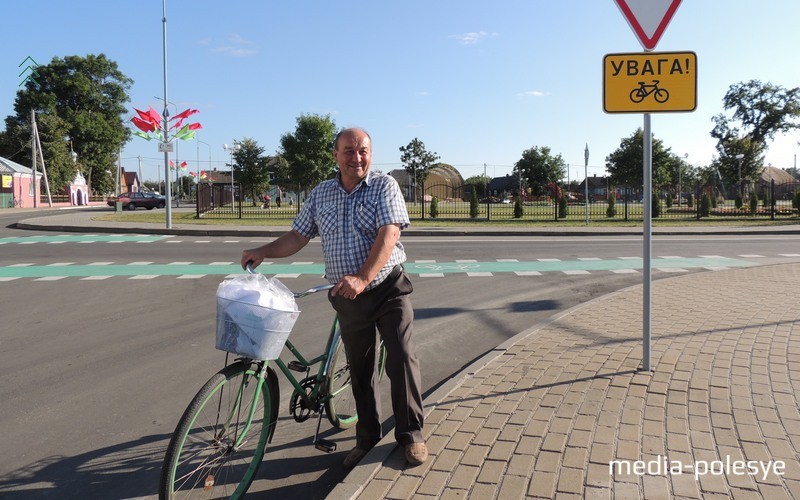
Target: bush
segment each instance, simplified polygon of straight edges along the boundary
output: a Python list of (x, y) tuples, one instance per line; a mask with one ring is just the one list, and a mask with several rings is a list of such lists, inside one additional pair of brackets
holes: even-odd
[(661, 208), (660, 205), (659, 201), (658, 196), (652, 196), (651, 204), (652, 208), (651, 218), (656, 218), (660, 217)]
[(437, 218), (439, 214), (438, 203), (438, 199), (435, 195), (431, 200), (430, 209), (430, 214), (431, 218)]
[(800, 215), (800, 190), (799, 190), (795, 193), (793, 201), (793, 208), (797, 209), (798, 211), (798, 215)]
[(666, 202), (666, 208), (668, 209), (672, 207), (673, 205), (673, 199), (671, 195), (672, 194), (667, 194), (665, 202)]
[(686, 200), (687, 200), (687, 207), (692, 208), (694, 205), (694, 198), (692, 193), (688, 193)]
[(743, 205), (743, 201), (742, 196), (737, 194), (736, 198), (735, 199), (735, 205), (736, 209), (742, 209)]
[(478, 208), (479, 200), (478, 202), (477, 191), (476, 186), (473, 185), (472, 193), (470, 200), (470, 217), (474, 219), (478, 217), (478, 212), (479, 214)]
[(566, 218), (568, 214), (568, 208), (569, 208), (567, 196), (563, 195), (559, 198), (558, 209), (558, 218)]
[(757, 212), (758, 206), (758, 197), (757, 195), (754, 191), (751, 195), (749, 202), (749, 206), (750, 212), (751, 214), (755, 214)]
[(703, 193), (699, 203), (699, 213), (700, 217), (707, 217), (710, 215), (711, 207), (711, 199), (707, 193)]
[(608, 197), (608, 205), (606, 211), (606, 216), (609, 218), (613, 218), (617, 215), (616, 206), (616, 198), (614, 194), (610, 194)]
[(523, 207), (521, 197), (517, 196), (514, 205), (514, 218), (522, 218), (523, 214)]

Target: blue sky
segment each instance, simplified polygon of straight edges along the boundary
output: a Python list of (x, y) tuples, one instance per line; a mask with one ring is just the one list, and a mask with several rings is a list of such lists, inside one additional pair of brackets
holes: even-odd
[[(613, 0), (506, 1), (440, 0), (302, 2), (239, 0), (167, 0), (168, 98), (181, 111), (187, 107), (201, 110), (191, 118), (203, 124), (198, 141), (179, 142), (178, 159), (188, 161), (192, 169), (219, 168), (230, 158), (221, 145), (252, 137), (270, 153), (277, 151), (281, 134), (293, 131), (300, 114), (330, 114), (338, 126), (363, 126), (373, 135), (374, 168), (386, 171), (400, 167), (400, 148), (416, 137), (466, 177), (486, 172), (491, 176), (507, 174), (526, 148), (545, 145), (570, 164), (570, 179), (584, 178), (584, 145), (590, 148), (588, 175), (604, 175), (606, 157), (642, 124), (642, 114), (605, 114), (602, 105), (602, 61), (605, 54), (642, 51), (639, 43)], [(800, 67), (797, 50), (800, 45), (800, 3), (795, 0), (748, 1), (683, 0), (655, 51), (695, 51), (698, 59), (698, 106), (694, 112), (652, 114), (654, 136), (694, 165), (707, 164), (715, 154), (711, 117), (722, 111), (722, 99), (731, 84), (756, 79), (790, 88), (800, 86)], [(130, 107), (163, 109), (162, 1), (112, 2), (97, 0), (5, 2), (0, 63), (0, 117), (12, 114), (21, 62), (29, 55), (42, 65), (57, 57), (105, 53), (133, 81)], [(140, 154), (144, 179), (163, 177), (163, 158), (155, 144), (134, 136), (122, 152), (124, 168), (136, 171)], [(800, 133), (777, 137), (766, 157), (767, 163), (783, 168), (794, 166)]]

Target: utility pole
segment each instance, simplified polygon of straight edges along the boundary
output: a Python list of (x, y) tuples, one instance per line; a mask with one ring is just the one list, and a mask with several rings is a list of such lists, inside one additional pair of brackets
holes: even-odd
[[(163, 56), (164, 103), (163, 117), (163, 141), (165, 145), (169, 144), (169, 122), (167, 72), (167, 30), (166, 7), (166, 0), (163, 0), (162, 34)], [(169, 146), (164, 146), (164, 153), (165, 188), (166, 206), (166, 228), (171, 230), (172, 226), (171, 197), (170, 174), (169, 169)]]

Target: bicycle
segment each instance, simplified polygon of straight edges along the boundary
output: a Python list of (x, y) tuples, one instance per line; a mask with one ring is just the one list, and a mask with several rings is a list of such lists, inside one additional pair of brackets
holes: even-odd
[(646, 85), (645, 82), (639, 82), (639, 87), (632, 90), (629, 96), (630, 100), (635, 103), (641, 103), (645, 98), (651, 94), (654, 94), (655, 101), (662, 104), (668, 101), (669, 97), (669, 92), (665, 89), (658, 87), (660, 80), (653, 80), (653, 85)]
[[(269, 361), (238, 357), (229, 365), (229, 352), (226, 356), (226, 366), (209, 379), (196, 394), (184, 412), (172, 436), (165, 455), (159, 486), (159, 497), (163, 499), (200, 497), (207, 498), (240, 498), (248, 489), (254, 479), (277, 424), (280, 403), (278, 377)], [(330, 453), (336, 450), (336, 443), (318, 437), (323, 413), (334, 427), (342, 430), (352, 427), (358, 420), (350, 383), (349, 364), (336, 317), (331, 327), (324, 353), (307, 360), (287, 338), (284, 345), (294, 359), (285, 364), (280, 358), (272, 360), (294, 388), (290, 403), (290, 412), (296, 422), (305, 422), (315, 413), (318, 419), (313, 443), (318, 450)], [(377, 367), (379, 379), (384, 373), (386, 350), (381, 340), (378, 345)], [(331, 289), (334, 285), (326, 284), (293, 294), (296, 299)], [(305, 372), (305, 377), (298, 381), (291, 371)], [(319, 364), (316, 375), (310, 375), (311, 367)], [(255, 272), (248, 265), (247, 272)]]

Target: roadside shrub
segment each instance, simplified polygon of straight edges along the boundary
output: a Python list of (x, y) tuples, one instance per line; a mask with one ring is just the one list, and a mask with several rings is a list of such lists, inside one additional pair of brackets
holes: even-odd
[(568, 200), (566, 196), (562, 195), (559, 199), (558, 208), (558, 218), (566, 218), (568, 214), (569, 205), (568, 204)]
[(431, 218), (437, 218), (439, 214), (438, 203), (438, 199), (435, 195), (431, 200), (430, 209), (430, 214)]
[(741, 195), (737, 195), (735, 199), (735, 205), (736, 209), (742, 209), (743, 205), (743, 200)]
[(712, 208), (717, 208), (718, 203), (718, 199), (716, 195), (710, 197), (711, 207)]
[(673, 199), (671, 195), (672, 194), (667, 194), (665, 202), (666, 202), (666, 208), (668, 209), (672, 207), (673, 205)]
[(711, 207), (711, 199), (707, 193), (703, 193), (700, 199), (699, 204), (699, 213), (700, 217), (707, 217), (710, 215)]
[(522, 218), (523, 214), (523, 207), (521, 197), (518, 196), (515, 201), (514, 206), (514, 218)]
[(651, 217), (656, 218), (660, 217), (661, 211), (660, 203), (659, 200), (658, 196), (652, 196), (652, 204), (651, 202), (652, 210)]
[(758, 196), (754, 191), (751, 195), (749, 202), (749, 206), (750, 212), (751, 214), (755, 214), (757, 212), (758, 206)]
[(686, 200), (687, 204), (687, 207), (692, 208), (694, 205), (694, 198), (692, 193), (688, 193)]
[(472, 192), (470, 200), (470, 217), (474, 219), (478, 217), (478, 201), (477, 192), (476, 186), (473, 186)]
[(617, 215), (616, 206), (616, 198), (613, 193), (608, 196), (608, 205), (606, 211), (606, 216), (609, 218), (613, 218)]

